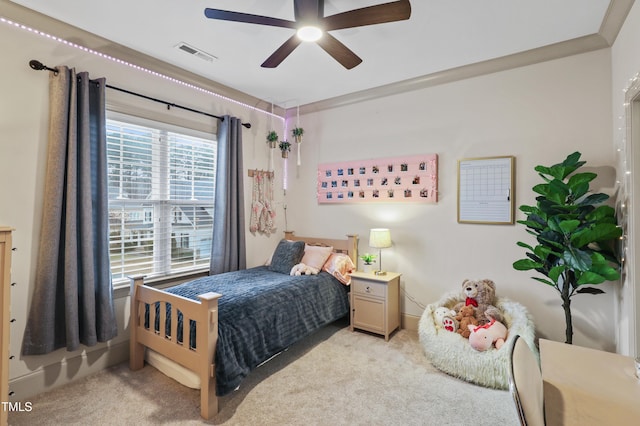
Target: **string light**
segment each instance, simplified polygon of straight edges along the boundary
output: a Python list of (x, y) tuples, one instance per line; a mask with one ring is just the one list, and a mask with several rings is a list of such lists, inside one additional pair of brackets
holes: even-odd
[[(297, 155), (297, 165), (300, 166), (301, 164), (301, 143), (297, 143), (296, 149)], [(298, 102), (296, 110), (296, 128), (300, 128), (299, 109), (299, 102)]]
[(273, 107), (271, 113), (256, 107), (214, 92), (210, 90), (195, 85), (140, 66), (83, 46), (44, 32), (13, 21), (0, 15), (0, 22), (59, 43), (82, 51), (136, 70), (188, 88), (235, 104), (250, 110), (258, 112), (283, 121), (286, 119), (273, 113)]

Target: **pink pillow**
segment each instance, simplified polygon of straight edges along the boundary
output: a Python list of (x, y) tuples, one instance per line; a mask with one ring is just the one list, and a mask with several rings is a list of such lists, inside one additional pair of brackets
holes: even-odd
[(323, 266), (333, 251), (333, 247), (317, 246), (308, 245), (305, 245), (303, 259), (299, 262), (316, 269), (321, 270)]
[(355, 271), (356, 268), (353, 262), (349, 256), (343, 253), (331, 253), (328, 259), (322, 269), (332, 275), (342, 283), (346, 285), (350, 285), (351, 277), (351, 272)]

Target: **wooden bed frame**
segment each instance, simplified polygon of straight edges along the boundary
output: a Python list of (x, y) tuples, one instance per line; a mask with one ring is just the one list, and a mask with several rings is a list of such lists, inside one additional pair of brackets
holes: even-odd
[[(198, 296), (199, 302), (144, 285), (144, 276), (129, 277), (131, 282), (130, 325), (130, 369), (135, 371), (144, 367), (145, 347), (149, 348), (192, 371), (199, 376), (201, 385), (200, 394), (201, 416), (205, 419), (210, 419), (218, 413), (218, 400), (216, 394), (216, 384), (214, 358), (218, 335), (218, 300), (222, 294), (209, 292)], [(159, 317), (160, 324), (165, 324), (167, 303), (171, 304), (171, 318), (178, 318), (178, 310), (183, 314), (182, 332), (183, 342), (178, 342), (170, 336), (178, 336), (177, 329), (178, 321), (171, 321), (171, 332), (169, 337), (157, 332), (153, 326), (145, 328), (145, 305), (160, 302)], [(292, 231), (285, 231), (285, 238), (289, 240), (304, 241), (309, 245), (332, 246), (335, 252), (347, 253), (357, 266), (358, 235), (348, 235), (346, 239), (332, 239), (295, 236)], [(189, 348), (190, 320), (197, 322), (196, 349)], [(155, 309), (149, 309), (149, 325), (155, 324), (156, 314)]]

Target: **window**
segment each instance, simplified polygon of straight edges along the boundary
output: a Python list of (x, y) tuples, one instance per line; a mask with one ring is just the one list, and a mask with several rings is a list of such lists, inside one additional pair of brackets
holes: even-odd
[(118, 116), (119, 120), (107, 119), (107, 131), (109, 202), (110, 262), (114, 284), (125, 282), (128, 275), (144, 274), (150, 277), (158, 277), (208, 268), (212, 239), (215, 178), (216, 142), (211, 138), (193, 136), (194, 132), (140, 119)]

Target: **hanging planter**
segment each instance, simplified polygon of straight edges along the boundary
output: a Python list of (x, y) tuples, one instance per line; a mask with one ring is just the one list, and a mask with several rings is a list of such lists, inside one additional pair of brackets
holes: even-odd
[(297, 127), (292, 130), (292, 134), (296, 143), (301, 143), (302, 141), (302, 137), (304, 133), (304, 129), (300, 127)]
[(288, 158), (288, 153), (289, 153), (291, 149), (291, 145), (288, 141), (284, 140), (281, 143), (280, 141), (279, 147), (281, 151), (282, 155), (282, 158)]
[(273, 149), (275, 149), (277, 145), (278, 139), (279, 138), (277, 134), (274, 130), (272, 130), (268, 133), (267, 138), (267, 144), (268, 142), (270, 148)]

